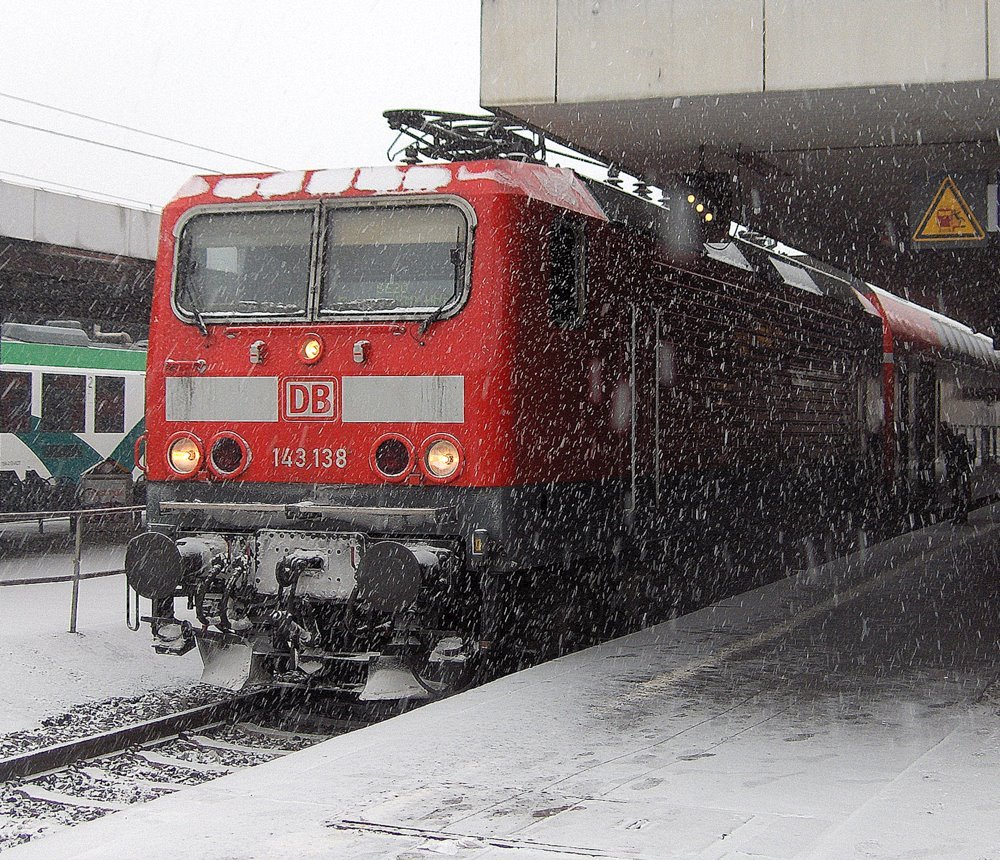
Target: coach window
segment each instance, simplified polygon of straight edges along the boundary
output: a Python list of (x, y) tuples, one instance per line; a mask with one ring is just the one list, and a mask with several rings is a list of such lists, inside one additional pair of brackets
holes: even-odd
[(27, 432), (31, 430), (31, 377), (30, 373), (10, 372), (0, 372), (0, 432), (15, 433)]
[(565, 328), (572, 328), (581, 324), (584, 320), (586, 301), (585, 274), (585, 233), (583, 224), (578, 220), (565, 217), (557, 220), (552, 233), (550, 252), (550, 274), (549, 297), (550, 318), (555, 325)]
[(60, 432), (81, 433), (85, 431), (86, 395), (86, 377), (79, 375), (57, 374), (42, 374), (42, 406), (40, 429), (45, 432)]
[(94, 433), (123, 433), (125, 428), (125, 380), (119, 377), (105, 377), (97, 376), (95, 382), (95, 420)]
[(468, 267), (468, 220), (457, 205), (383, 205), (360, 207), (329, 207), (327, 217), (320, 313), (346, 316), (443, 315), (460, 304), (464, 291)]
[(198, 214), (185, 223), (180, 238), (174, 301), (182, 316), (196, 322), (201, 315), (228, 318), (305, 316), (309, 290), (315, 210), (311, 209), (263, 210), (240, 209), (232, 212)]

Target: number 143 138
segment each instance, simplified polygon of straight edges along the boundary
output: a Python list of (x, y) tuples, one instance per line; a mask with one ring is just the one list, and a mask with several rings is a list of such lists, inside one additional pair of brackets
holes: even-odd
[(272, 449), (274, 467), (280, 466), (303, 469), (324, 468), (345, 468), (347, 464), (347, 452), (345, 448), (333, 449), (329, 448), (277, 447)]

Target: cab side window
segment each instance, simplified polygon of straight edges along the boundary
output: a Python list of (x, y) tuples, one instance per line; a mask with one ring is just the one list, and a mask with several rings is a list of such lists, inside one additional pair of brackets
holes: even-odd
[(95, 382), (95, 421), (94, 432), (99, 433), (124, 433), (125, 427), (125, 379), (118, 377), (107, 377), (97, 376)]
[(0, 372), (0, 432), (9, 433), (22, 433), (31, 431), (31, 377), (30, 373), (14, 372)]
[(61, 432), (82, 433), (85, 429), (86, 397), (86, 377), (81, 375), (57, 374), (42, 374), (42, 408), (40, 428), (43, 432)]
[(563, 216), (554, 223), (550, 247), (550, 270), (549, 301), (550, 319), (554, 325), (564, 328), (575, 328), (583, 323), (586, 309), (586, 242), (583, 222)]

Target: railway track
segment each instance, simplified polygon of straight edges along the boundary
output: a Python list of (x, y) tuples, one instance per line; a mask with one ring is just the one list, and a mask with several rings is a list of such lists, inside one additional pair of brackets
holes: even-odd
[(297, 702), (284, 691), (268, 688), (0, 759), (0, 851), (62, 827), (71, 826), (297, 751), (337, 734), (369, 724), (383, 715), (347, 711), (340, 705), (313, 721), (296, 711)]

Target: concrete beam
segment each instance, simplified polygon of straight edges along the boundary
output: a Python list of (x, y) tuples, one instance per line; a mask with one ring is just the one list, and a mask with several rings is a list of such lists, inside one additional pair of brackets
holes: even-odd
[(1000, 76), (1000, 24), (1000, 0), (711, 0), (483, 0), (482, 61), (482, 101), (484, 105), (551, 104), (867, 87), (958, 83)]
[(689, 1), (635, 3), (630, 0), (592, 0), (588, 2), (559, 1), (558, 8), (558, 72), (555, 95), (558, 102), (588, 102), (618, 99), (669, 98), (693, 94), (759, 92), (763, 87), (762, 20), (760, 0), (728, 0), (710, 3)]
[(557, 0), (483, 0), (481, 22), (481, 103), (498, 106), (523, 100), (554, 104), (556, 96), (556, 66)]
[(159, 213), (136, 209), (8, 183), (0, 181), (0, 236), (45, 244), (147, 260), (155, 260), (159, 225)]
[(765, 91), (850, 88), (885, 85), (906, 85), (981, 80), (987, 77), (987, 34), (986, 7), (983, 0), (832, 0), (823, 3), (812, 0), (764, 0), (766, 39), (764, 50), (766, 68)]

